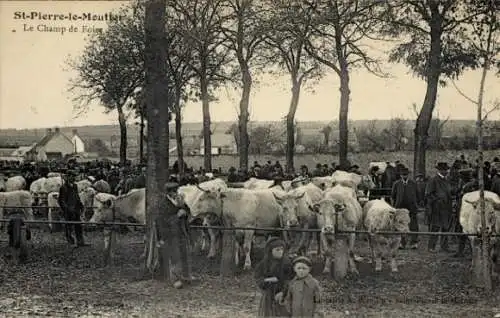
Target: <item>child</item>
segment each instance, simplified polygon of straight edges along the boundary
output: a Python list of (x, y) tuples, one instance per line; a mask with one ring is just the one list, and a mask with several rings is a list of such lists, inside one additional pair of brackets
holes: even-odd
[(282, 302), (287, 308), (291, 317), (320, 317), (324, 316), (319, 312), (318, 304), (320, 303), (320, 287), (319, 283), (310, 273), (312, 265), (310, 260), (307, 257), (301, 256), (294, 259), (293, 264), (293, 269), (296, 276), (289, 283), (286, 294)]
[(272, 237), (266, 242), (264, 259), (256, 266), (255, 275), (256, 282), (262, 294), (259, 306), (258, 317), (265, 317), (288, 316), (288, 314), (281, 303), (283, 298), (283, 291), (286, 284), (293, 276), (292, 265), (288, 257), (284, 255), (284, 248), (285, 246), (284, 241), (276, 237)]

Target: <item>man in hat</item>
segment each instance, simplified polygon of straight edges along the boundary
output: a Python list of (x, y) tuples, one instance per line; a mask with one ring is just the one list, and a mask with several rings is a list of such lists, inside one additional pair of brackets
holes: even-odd
[[(59, 191), (58, 203), (62, 210), (66, 221), (81, 221), (81, 214), (84, 208), (79, 196), (78, 188), (75, 182), (75, 171), (69, 171), (64, 176), (64, 181)], [(65, 235), (69, 244), (75, 244), (75, 240), (71, 233), (74, 226), (76, 240), (76, 244), (78, 247), (85, 246), (83, 234), (82, 224), (65, 224)]]
[[(427, 184), (425, 194), (426, 192), (427, 206), (426, 217), (430, 232), (448, 232), (451, 224), (452, 210), (452, 189), (447, 177), (449, 169), (447, 162), (439, 162), (436, 167), (437, 172), (436, 176), (432, 177)], [(429, 237), (428, 247), (430, 251), (434, 252), (435, 250), (438, 236), (434, 235)], [(449, 251), (448, 240), (448, 236), (441, 236), (440, 241), (441, 250), (445, 251)]]
[[(400, 172), (400, 179), (393, 184), (391, 195), (393, 206), (398, 209), (407, 209), (409, 212), (410, 220), (409, 229), (413, 232), (418, 232), (418, 226), (417, 213), (418, 209), (417, 202), (417, 185), (415, 181), (409, 178), (409, 169), (405, 167), (400, 167), (399, 174)], [(416, 234), (410, 236), (410, 249), (417, 249), (418, 245), (418, 238)], [(407, 239), (404, 234), (401, 241), (401, 247), (402, 249), (406, 248)]]
[[(190, 210), (185, 203), (183, 198), (177, 191), (180, 184), (173, 182), (168, 182), (165, 184), (166, 198), (166, 212), (163, 216), (163, 222), (156, 223), (162, 223), (168, 227), (165, 231), (158, 230), (159, 239), (169, 243), (168, 247), (171, 258), (171, 273), (175, 288), (181, 288), (184, 281), (190, 281), (194, 278), (191, 275), (191, 266), (189, 256), (189, 226), (187, 220)], [(162, 238), (161, 233), (167, 233), (169, 237)]]

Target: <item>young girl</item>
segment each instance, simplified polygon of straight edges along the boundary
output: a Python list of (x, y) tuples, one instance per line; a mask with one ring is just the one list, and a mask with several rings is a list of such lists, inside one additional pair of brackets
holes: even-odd
[(267, 242), (265, 248), (265, 254), (263, 259), (257, 266), (255, 272), (256, 283), (261, 291), (262, 295), (259, 306), (258, 317), (266, 317), (289, 316), (285, 309), (280, 303), (283, 299), (283, 292), (287, 282), (293, 277), (292, 265), (288, 257), (284, 255), (284, 251), (285, 243), (280, 239), (272, 236)]
[(322, 317), (323, 315), (319, 312), (320, 294), (321, 292), (319, 283), (310, 273), (312, 265), (310, 260), (307, 257), (301, 256), (293, 260), (293, 269), (295, 273), (295, 277), (289, 282), (287, 290), (282, 302), (280, 303), (285, 305), (291, 317)]

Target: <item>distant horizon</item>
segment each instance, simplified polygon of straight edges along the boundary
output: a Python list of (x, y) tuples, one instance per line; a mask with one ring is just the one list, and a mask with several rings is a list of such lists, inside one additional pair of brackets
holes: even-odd
[[(58, 128), (63, 129), (67, 128), (92, 127), (119, 126), (119, 123), (108, 123), (110, 124), (78, 125), (74, 125), (60, 126), (56, 125), (50, 126), (44, 126), (28, 128), (18, 128), (14, 127), (6, 128), (0, 128), (0, 131), (11, 130), (21, 131), (22, 130), (30, 130), (51, 129)], [(323, 123), (338, 122), (338, 118), (337, 120), (297, 120), (298, 123)], [(389, 121), (392, 119), (354, 119), (348, 121), (350, 122), (378, 121), (384, 122), (385, 121)], [(262, 123), (271, 122), (273, 123), (280, 122), (279, 120), (250, 120), (249, 123)], [(449, 118), (447, 122), (462, 122), (466, 121), (475, 122), (475, 119), (453, 119)], [(188, 122), (182, 122), (183, 125), (198, 124), (202, 124), (202, 121), (192, 121)], [(220, 121), (211, 121), (212, 124), (217, 123), (237, 123), (237, 121), (228, 121), (222, 120)], [(414, 119), (402, 118), (403, 120), (408, 121), (417, 121)], [(137, 126), (133, 123), (127, 122), (127, 126)], [(172, 120), (168, 125), (175, 125), (175, 122)], [(500, 120), (487, 120), (490, 122), (496, 122)], [(447, 119), (445, 118), (439, 118), (442, 119)]]

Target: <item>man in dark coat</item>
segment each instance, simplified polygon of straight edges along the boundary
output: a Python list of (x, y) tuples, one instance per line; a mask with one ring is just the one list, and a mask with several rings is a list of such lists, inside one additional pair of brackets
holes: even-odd
[[(178, 195), (177, 191), (179, 184), (172, 182), (165, 183), (166, 199), (166, 206), (165, 213), (161, 214), (160, 218), (157, 222), (157, 228), (159, 240), (169, 244), (168, 248), (170, 257), (172, 278), (174, 282), (174, 287), (178, 288), (182, 287), (183, 282), (189, 282), (195, 278), (191, 275), (191, 261), (189, 257), (189, 226), (187, 219), (190, 212), (182, 197)], [(160, 224), (167, 227), (162, 230)]]
[[(415, 181), (409, 178), (409, 170), (405, 167), (401, 167), (399, 172), (401, 178), (393, 184), (391, 196), (393, 206), (398, 209), (402, 208), (407, 209), (410, 213), (410, 220), (409, 229), (413, 232), (418, 232), (418, 226), (417, 213), (418, 209), (417, 202), (417, 185)], [(410, 249), (417, 249), (418, 245), (418, 239), (417, 235), (411, 235), (410, 240)], [(401, 248), (406, 248), (407, 238), (403, 235), (401, 242)]]
[[(429, 181), (426, 187), (426, 191), (427, 209), (426, 214), (430, 232), (448, 232), (451, 221), (452, 213), (452, 190), (451, 185), (447, 178), (449, 167), (446, 162), (439, 162), (436, 167), (438, 171), (436, 176), (432, 177)], [(428, 247), (430, 251), (435, 251), (438, 236), (434, 235), (429, 237)], [(441, 236), (440, 241), (441, 250), (445, 251), (449, 251), (448, 246), (448, 236)]]
[[(75, 171), (68, 171), (64, 178), (64, 181), (59, 191), (58, 203), (62, 210), (66, 221), (81, 221), (81, 214), (84, 208), (79, 196), (78, 189), (75, 180)], [(65, 233), (68, 243), (75, 244), (75, 240), (71, 233), (74, 226), (76, 241), (77, 246), (85, 246), (83, 235), (82, 224), (65, 224)]]

